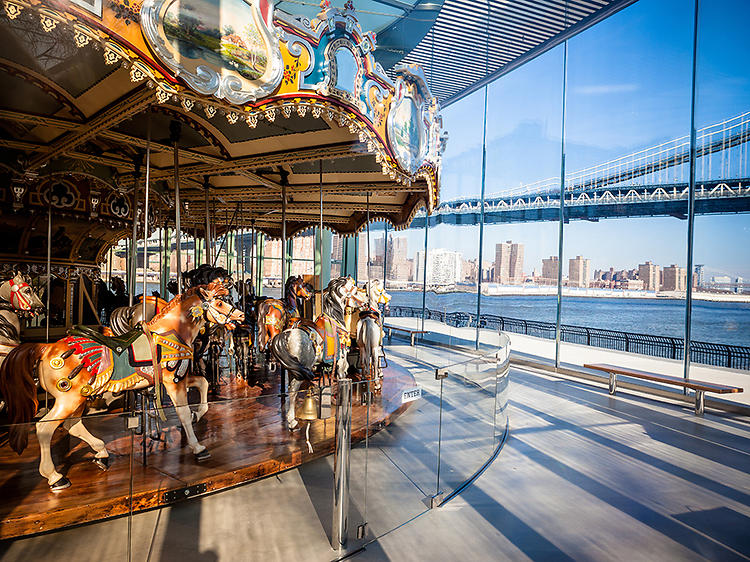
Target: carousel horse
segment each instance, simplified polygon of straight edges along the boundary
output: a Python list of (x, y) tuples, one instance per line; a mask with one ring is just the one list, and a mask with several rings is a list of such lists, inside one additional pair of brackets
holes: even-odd
[(380, 389), (382, 381), (382, 373), (379, 363), (380, 357), (384, 355), (382, 348), (382, 317), (378, 305), (388, 303), (392, 297), (384, 289), (380, 280), (371, 280), (363, 288), (367, 298), (367, 305), (359, 311), (359, 317), (356, 325), (357, 341), (361, 371), (367, 380), (374, 381), (376, 389)]
[(163, 384), (174, 406), (196, 460), (200, 461), (210, 457), (206, 447), (198, 442), (193, 429), (187, 397), (186, 372), (193, 353), (193, 344), (199, 333), (209, 324), (223, 325), (231, 329), (235, 323), (244, 320), (244, 313), (219, 298), (229, 293), (222, 284), (210, 284), (192, 289), (175, 298), (155, 317), (140, 328), (118, 338), (109, 338), (89, 328), (79, 326), (70, 331), (68, 336), (52, 344), (21, 344), (10, 353), (0, 368), (0, 392), (6, 397), (10, 427), (8, 438), (10, 446), (20, 454), (28, 443), (28, 427), (24, 426), (32, 420), (38, 409), (36, 384), (54, 397), (54, 405), (35, 426), (41, 453), (39, 472), (48, 482), (53, 492), (69, 487), (71, 482), (55, 470), (50, 445), (55, 429), (62, 423), (69, 433), (87, 443), (95, 452), (94, 462), (105, 471), (109, 466), (109, 455), (104, 442), (91, 434), (85, 427), (81, 417), (88, 399), (109, 392), (155, 387), (158, 407), (163, 417), (160, 389)]
[(299, 318), (298, 299), (309, 300), (312, 296), (312, 289), (306, 284), (301, 276), (293, 276), (286, 280), (283, 300), (275, 299), (264, 299), (257, 305), (257, 314), (259, 334), (259, 347), (260, 351), (266, 351), (272, 339)]
[[(21, 324), (20, 318), (26, 316), (34, 316), (38, 310), (44, 309), (42, 302), (30, 286), (30, 279), (24, 275), (17, 269), (11, 278), (0, 285), (0, 366), (11, 350), (21, 344), (20, 335)], [(4, 402), (0, 399), (0, 411), (4, 406)]]
[[(197, 411), (192, 414), (194, 423), (198, 422), (208, 410), (208, 394), (209, 390), (208, 375), (208, 369), (202, 358), (210, 342), (214, 327), (210, 327), (195, 339), (193, 354), (193, 368), (187, 374), (187, 388), (196, 388), (201, 396)], [(144, 320), (142, 298), (141, 302), (132, 306), (121, 307), (113, 311), (110, 317), (110, 325), (111, 335), (118, 336), (123, 335), (135, 329)], [(182, 276), (187, 290), (195, 286), (214, 283), (226, 285), (225, 280), (228, 276), (228, 272), (223, 268), (215, 268), (204, 264), (195, 269), (187, 272)], [(162, 299), (155, 297), (146, 297), (146, 311), (145, 320), (149, 321), (159, 314), (168, 303)]]
[[(150, 296), (147, 297), (141, 296), (138, 303), (131, 306), (123, 306), (113, 309), (109, 316), (109, 327), (114, 335), (121, 335), (133, 329), (144, 319), (148, 321), (156, 315), (167, 305), (167, 301), (158, 297)], [(143, 303), (144, 297), (146, 301), (145, 312), (145, 317)]]
[(367, 302), (351, 277), (341, 277), (331, 281), (323, 298), (323, 312), (314, 323), (307, 320), (301, 320), (282, 332), (273, 339), (270, 346), (273, 356), (290, 374), (290, 379), (287, 402), (287, 420), (289, 429), (293, 430), (298, 424), (295, 414), (295, 399), (303, 381), (312, 381), (327, 373), (336, 373), (338, 378), (346, 378), (348, 370), (347, 352), (350, 344), (349, 332), (344, 325), (345, 307), (350, 306), (360, 306)]
[(30, 279), (18, 271), (15, 271), (12, 277), (0, 285), (0, 363), (9, 352), (9, 348), (14, 347), (20, 343), (20, 316), (34, 316), (38, 310), (45, 309), (39, 297), (33, 290), (30, 284)]

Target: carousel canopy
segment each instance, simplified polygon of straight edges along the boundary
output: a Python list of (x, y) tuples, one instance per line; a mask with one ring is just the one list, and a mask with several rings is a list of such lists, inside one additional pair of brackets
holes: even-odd
[[(41, 232), (49, 207), (55, 215), (97, 223), (81, 230), (71, 242), (71, 260), (82, 259), (80, 248), (86, 241), (125, 236), (149, 176), (152, 224), (164, 224), (175, 216), (175, 182), (180, 185), (181, 228), (202, 233), (206, 216), (235, 216), (234, 227), (256, 227), (276, 236), (280, 234), (284, 198), (288, 236), (319, 222), (322, 190), (323, 225), (343, 234), (359, 231), (370, 216), (403, 228), (422, 205), (431, 211), (438, 202), (440, 161), (444, 140), (438, 105), (419, 66), (396, 65), (389, 76), (374, 57), (376, 34), (362, 30), (351, 1), (338, 10), (324, 0), (314, 17), (286, 13), (265, 0), (193, 0), (190, 4), (163, 0), (43, 0), (5, 0), (0, 36), (0, 72), (4, 86), (0, 98), (0, 141), (5, 177), (2, 196), (11, 212), (0, 216), (3, 230), (29, 226)], [(103, 249), (91, 242), (85, 262)], [(18, 240), (5, 243), (8, 254)]]

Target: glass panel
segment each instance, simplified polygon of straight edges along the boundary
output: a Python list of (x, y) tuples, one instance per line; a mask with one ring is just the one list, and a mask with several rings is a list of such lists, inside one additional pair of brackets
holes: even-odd
[(485, 227), (484, 240), (485, 281), (481, 304), (482, 324), (485, 328), (480, 336), (485, 343), (497, 345), (498, 330), (512, 332), (515, 352), (547, 360), (554, 359), (554, 342), (557, 305), (559, 222), (559, 201), (561, 157), (563, 65), (564, 47), (559, 46), (489, 85)]
[(343, 248), (344, 241), (344, 237), (337, 234), (332, 234), (331, 253), (331, 279), (339, 278), (342, 274)]
[[(748, 182), (750, 175), (750, 40), (741, 32), (742, 22), (750, 16), (750, 4), (739, 1), (700, 2), (696, 114), (696, 201), (695, 205), (693, 295), (691, 334), (691, 378), (746, 388), (750, 385), (750, 254), (746, 245), (732, 242), (746, 239), (750, 226)], [(745, 392), (714, 397), (749, 404), (750, 400)], [(726, 37), (738, 37), (729, 43), (716, 34), (720, 32)]]
[(275, 298), (280, 298), (282, 290), (281, 283), (281, 269), (282, 265), (281, 256), (281, 239), (271, 239), (265, 238), (263, 245), (263, 275), (262, 279), (263, 295)]
[(365, 283), (368, 279), (378, 279), (383, 280), (384, 276), (385, 244), (385, 228), (383, 222), (371, 224), (369, 230), (369, 269), (367, 260), (368, 252), (368, 238), (365, 230), (361, 231), (358, 237), (358, 264), (357, 279), (359, 284)]
[(497, 447), (503, 443), (507, 428), (507, 393), (510, 349), (508, 335), (501, 335), (500, 340), (502, 346), (485, 355), (440, 368), (438, 372), (442, 378), (440, 385), (442, 412), (440, 423), (440, 450), (439, 485), (445, 501), (460, 491), (465, 484), (474, 478), (493, 457)]
[(562, 263), (565, 286), (563, 300), (561, 360), (570, 364), (603, 363), (681, 376), (683, 371), (681, 359), (685, 318), (687, 203), (684, 193), (688, 179), (692, 52), (692, 13), (681, 1), (643, 0), (625, 9), (569, 41), (566, 132), (566, 222), (564, 232), (565, 250)]
[[(28, 438), (27, 444), (20, 455), (13, 451), (7, 438), (0, 447), (0, 486), (3, 491), (0, 539), (9, 539), (3, 542), (3, 554), (10, 559), (59, 556), (61, 543), (67, 552), (95, 549), (98, 553), (111, 559), (124, 560), (128, 559), (128, 519), (130, 492), (140, 497), (151, 489), (139, 470), (131, 483), (131, 456), (133, 448), (132, 432), (127, 428), (127, 414), (98, 414), (64, 419), (52, 418), (44, 422), (0, 426), (0, 434), (14, 441), (16, 437)], [(57, 487), (55, 492), (51, 491), (47, 478), (40, 475), (39, 431), (51, 433), (51, 465), (44, 471)], [(94, 462), (95, 454), (101, 455), (102, 440), (108, 454), (108, 461), (100, 461), (101, 467)], [(147, 547), (142, 545), (132, 559), (144, 559)], [(85, 523), (111, 519), (98, 524), (69, 528)], [(101, 407), (101, 403), (94, 402), (92, 407)], [(39, 408), (45, 408), (43, 398)]]

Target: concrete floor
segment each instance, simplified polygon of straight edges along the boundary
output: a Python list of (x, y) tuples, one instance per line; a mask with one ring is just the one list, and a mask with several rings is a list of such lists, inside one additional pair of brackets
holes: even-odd
[[(436, 490), (437, 388), (432, 369), (423, 363), (444, 364), (457, 358), (456, 352), (396, 345), (389, 348), (389, 358), (410, 367), (422, 386), (426, 397), (393, 425), (374, 437), (367, 452), (367, 512), (365, 516), (364, 446), (355, 449), (352, 461), (351, 551), (371, 540), (352, 557), (363, 560), (733, 560), (750, 559), (750, 419), (709, 411), (704, 418), (695, 417), (689, 407), (621, 392), (610, 398), (606, 390), (525, 370), (511, 370), (510, 436), (499, 456), (470, 488), (441, 508), (429, 511), (423, 501)], [(332, 560), (338, 557), (329, 545), (331, 513), (331, 460), (325, 459), (271, 478), (132, 518), (132, 560), (196, 561), (227, 560)], [(0, 544), (1, 560), (126, 560), (128, 522), (126, 518)], [(448, 488), (480, 465), (491, 449), (487, 437), (488, 411), (484, 404), (467, 393), (444, 394), (444, 424), (455, 429), (444, 442), (441, 488)], [(367, 518), (367, 541), (356, 541), (356, 526)]]

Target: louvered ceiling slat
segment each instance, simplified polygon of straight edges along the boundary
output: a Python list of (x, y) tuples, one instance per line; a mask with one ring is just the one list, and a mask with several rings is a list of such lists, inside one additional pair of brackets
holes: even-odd
[[(419, 64), (425, 68), (432, 91), (443, 104), (449, 104), (476, 89), (483, 84), (552, 47), (609, 15), (631, 4), (637, 0), (491, 0), (481, 3), (464, 0), (446, 0), (431, 30), (411, 52), (405, 54), (401, 62)], [(477, 56), (479, 51), (486, 56)]]

